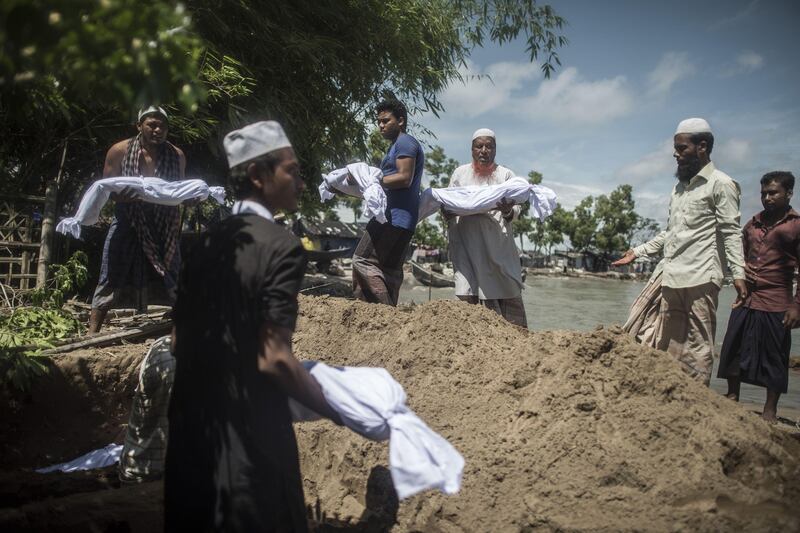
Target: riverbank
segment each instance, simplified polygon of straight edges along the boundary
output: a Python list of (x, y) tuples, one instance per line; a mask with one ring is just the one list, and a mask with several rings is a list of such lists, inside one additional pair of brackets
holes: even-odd
[(560, 268), (535, 268), (529, 267), (525, 269), (527, 276), (534, 276), (560, 278), (579, 278), (634, 281), (647, 281), (651, 274), (649, 273), (629, 273), (612, 271), (600, 272), (591, 272), (580, 269)]
[[(296, 425), (307, 501), (319, 531), (428, 531), (613, 530), (795, 530), (800, 524), (795, 508), (800, 492), (800, 443), (785, 427), (768, 425), (744, 408), (691, 381), (666, 354), (638, 346), (614, 327), (591, 331), (523, 331), (483, 308), (450, 300), (393, 308), (332, 297), (302, 297), (295, 346), (297, 356), (340, 365), (383, 366), (406, 388), (410, 406), (433, 428), (450, 441), (467, 460), (461, 493), (450, 498), (431, 491), (400, 502), (395, 498), (387, 472), (387, 444), (369, 442), (347, 430), (324, 422)], [(149, 531), (161, 528), (161, 483), (120, 487), (109, 470), (82, 475), (34, 474), (31, 468), (68, 459), (107, 443), (123, 430), (138, 365), (147, 347), (145, 343), (76, 352), (54, 358), (51, 374), (39, 381), (29, 397), (1, 414), (0, 530), (109, 530)]]

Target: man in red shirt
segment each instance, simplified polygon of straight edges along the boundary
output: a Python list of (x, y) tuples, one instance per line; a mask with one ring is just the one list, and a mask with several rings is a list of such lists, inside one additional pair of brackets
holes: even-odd
[(791, 172), (778, 171), (765, 174), (761, 180), (761, 199), (764, 210), (753, 217), (743, 228), (743, 239), (746, 277), (750, 289), (748, 297), (743, 300), (736, 298), (721, 352), (718, 377), (728, 379), (728, 398), (738, 401), (741, 381), (767, 388), (767, 397), (761, 417), (768, 421), (776, 421), (777, 404), (781, 393), (787, 392), (789, 354), (791, 343), (791, 329), (800, 326), (800, 285), (796, 294), (792, 297), (792, 287), (800, 257), (800, 216), (790, 205), (795, 179)]

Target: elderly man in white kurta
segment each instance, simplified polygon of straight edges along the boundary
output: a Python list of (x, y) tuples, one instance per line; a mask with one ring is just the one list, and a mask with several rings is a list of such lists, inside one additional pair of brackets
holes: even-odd
[[(519, 214), (520, 207), (504, 201), (497, 204), (497, 209), (484, 214), (461, 216), (444, 213), (448, 226), (451, 259), (455, 270), (455, 293), (459, 299), (475, 304), (479, 303), (500, 314), (511, 323), (527, 328), (527, 321), (521, 293), (523, 287), (519, 254), (514, 241), (512, 222)], [(512, 171), (495, 163), (496, 139), (494, 132), (488, 129), (478, 129), (472, 137), (472, 163), (458, 167), (454, 172), (449, 183), (449, 187), (492, 185), (500, 184), (515, 176)]]

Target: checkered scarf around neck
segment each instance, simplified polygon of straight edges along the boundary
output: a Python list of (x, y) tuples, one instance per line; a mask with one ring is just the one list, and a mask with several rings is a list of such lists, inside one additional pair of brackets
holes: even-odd
[[(126, 206), (147, 258), (159, 275), (163, 276), (168, 272), (179, 245), (180, 225), (180, 211), (178, 207), (149, 204), (146, 214), (144, 206), (140, 203), (131, 203)], [(167, 142), (162, 145), (154, 176), (171, 182), (180, 178), (180, 164), (178, 152), (173, 145)], [(122, 175), (127, 176), (140, 176), (141, 144), (141, 133), (130, 140), (122, 164)]]

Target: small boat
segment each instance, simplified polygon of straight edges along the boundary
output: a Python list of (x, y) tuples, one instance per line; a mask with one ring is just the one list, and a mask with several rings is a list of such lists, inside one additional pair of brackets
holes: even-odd
[(413, 274), (416, 280), (425, 285), (435, 287), (454, 287), (455, 283), (452, 275), (449, 276), (441, 273), (438, 273), (428, 268), (426, 268), (414, 261), (408, 261), (411, 265)]
[(308, 250), (306, 251), (309, 262), (320, 262), (331, 261), (334, 259), (351, 256), (355, 248), (346, 247), (332, 250)]

